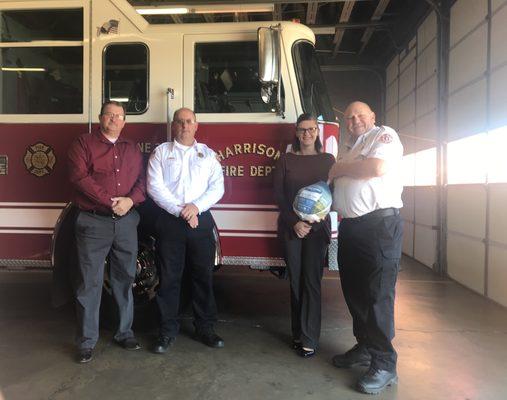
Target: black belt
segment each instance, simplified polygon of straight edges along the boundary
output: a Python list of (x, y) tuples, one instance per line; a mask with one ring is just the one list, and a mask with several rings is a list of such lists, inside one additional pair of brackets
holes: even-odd
[(396, 208), (386, 208), (384, 209), (379, 209), (355, 218), (343, 218), (342, 221), (353, 222), (363, 222), (369, 219), (386, 217), (399, 215), (400, 214), (400, 210)]
[(110, 218), (114, 220), (117, 220), (122, 218), (129, 214), (132, 210), (131, 208), (127, 213), (122, 216), (115, 214), (114, 212), (108, 213), (103, 212), (95, 210), (81, 210), (88, 213), (91, 214)]

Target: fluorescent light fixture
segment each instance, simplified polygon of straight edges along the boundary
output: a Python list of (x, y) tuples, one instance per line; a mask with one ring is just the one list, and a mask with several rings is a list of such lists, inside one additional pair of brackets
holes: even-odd
[(142, 15), (160, 15), (183, 14), (209, 14), (224, 13), (273, 12), (275, 6), (271, 3), (260, 3), (258, 4), (239, 4), (235, 5), (231, 4), (201, 5), (194, 5), (185, 7), (181, 6), (169, 7), (156, 6), (150, 7), (136, 8), (137, 12)]
[(31, 68), (13, 67), (1, 67), (1, 70), (4, 71), (23, 72), (44, 72), (47, 70), (44, 68)]
[(124, 102), (128, 102), (129, 100), (129, 98), (123, 97), (111, 97), (110, 99), (111, 101)]
[(182, 7), (174, 8), (176, 7), (167, 8), (169, 7), (153, 7), (151, 8), (140, 8), (136, 9), (137, 12), (142, 15), (167, 15), (182, 14), (186, 14), (190, 11), (186, 8)]

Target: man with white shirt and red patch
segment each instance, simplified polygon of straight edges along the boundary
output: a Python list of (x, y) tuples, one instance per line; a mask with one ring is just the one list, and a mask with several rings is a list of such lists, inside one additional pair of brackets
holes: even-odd
[(338, 262), (343, 293), (353, 320), (353, 332), (358, 343), (350, 350), (333, 358), (333, 364), (340, 369), (362, 365), (370, 367), (357, 383), (357, 389), (362, 393), (376, 394), (397, 381), (396, 365), (397, 354), (391, 342), (394, 337), (394, 309), (395, 287), (401, 254), (403, 223), (399, 211), (402, 206), (401, 194), (403, 189), (401, 175), (402, 167), (403, 147), (397, 134), (392, 128), (375, 125), (375, 114), (366, 103), (356, 101), (349, 105), (344, 114), (349, 139), (341, 146), (336, 163), (329, 172), (329, 178), (334, 181), (333, 207), (342, 217), (339, 228)]
[(198, 126), (194, 112), (187, 108), (181, 108), (174, 113), (172, 128), (175, 142), (166, 142), (157, 147), (150, 158), (147, 172), (148, 178), (148, 192), (158, 206), (163, 209), (156, 223), (156, 229), (158, 237), (157, 246), (161, 259), (160, 282), (157, 298), (161, 318), (159, 336), (152, 351), (159, 354), (165, 353), (173, 343), (179, 331), (178, 312), (183, 271), (186, 267), (190, 269), (192, 290), (192, 303), (194, 315), (194, 323), (197, 338), (210, 347), (219, 348), (224, 346), (224, 341), (215, 333), (214, 328), (217, 318), (217, 312), (213, 289), (212, 277), (215, 252), (215, 239), (213, 233), (214, 222), (209, 209), (220, 200), (224, 193), (224, 182), (222, 169), (214, 151), (194, 139)]

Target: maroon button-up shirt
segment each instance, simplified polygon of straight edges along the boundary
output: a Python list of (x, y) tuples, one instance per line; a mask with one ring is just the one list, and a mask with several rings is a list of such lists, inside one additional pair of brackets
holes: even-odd
[(146, 190), (145, 173), (141, 153), (135, 142), (120, 136), (113, 145), (99, 130), (90, 134), (83, 134), (74, 141), (68, 152), (70, 181), (74, 187), (73, 201), (81, 210), (108, 213), (112, 213), (112, 197), (130, 197), (135, 205), (144, 201)]

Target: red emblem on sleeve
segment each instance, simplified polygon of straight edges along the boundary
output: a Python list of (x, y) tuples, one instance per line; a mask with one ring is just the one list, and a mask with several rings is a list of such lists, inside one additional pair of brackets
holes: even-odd
[(391, 135), (387, 133), (383, 133), (379, 138), (379, 141), (385, 144), (391, 143), (393, 139)]

